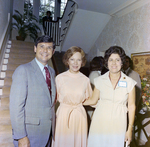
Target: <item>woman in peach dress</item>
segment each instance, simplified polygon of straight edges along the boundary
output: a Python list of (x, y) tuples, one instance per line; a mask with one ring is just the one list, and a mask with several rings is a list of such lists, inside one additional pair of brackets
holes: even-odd
[(52, 147), (87, 147), (87, 117), (86, 112), (83, 106), (83, 102), (87, 99), (92, 96), (92, 91), (89, 78), (84, 75), (80, 72), (79, 71), (81, 67), (85, 65), (86, 60), (85, 58), (85, 54), (81, 48), (74, 46), (69, 49), (66, 52), (63, 59), (64, 64), (68, 66), (69, 70), (60, 74), (56, 77), (57, 97), (58, 102), (59, 101), (60, 105), (57, 110), (56, 117), (55, 141), (52, 142)]

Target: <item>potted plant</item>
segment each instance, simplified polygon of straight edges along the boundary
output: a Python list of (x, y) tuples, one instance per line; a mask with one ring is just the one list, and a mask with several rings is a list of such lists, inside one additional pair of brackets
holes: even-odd
[(23, 14), (23, 16), (19, 11), (15, 10), (15, 14), (11, 16), (13, 17), (12, 18), (16, 21), (13, 23), (12, 24), (12, 30), (13, 28), (16, 29), (18, 31), (18, 35), (20, 36), (16, 36), (17, 41), (18, 40), (20, 40), (24, 41), (27, 37), (28, 36), (34, 40), (38, 37), (38, 32), (42, 31), (41, 30), (38, 25), (37, 26), (38, 21), (37, 17), (34, 15), (29, 13), (28, 18), (27, 15)]

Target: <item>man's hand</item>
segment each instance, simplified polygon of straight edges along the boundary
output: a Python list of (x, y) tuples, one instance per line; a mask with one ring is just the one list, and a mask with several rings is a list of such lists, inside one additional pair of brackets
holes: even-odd
[(25, 137), (18, 140), (18, 147), (30, 147), (30, 142), (28, 138), (29, 137)]

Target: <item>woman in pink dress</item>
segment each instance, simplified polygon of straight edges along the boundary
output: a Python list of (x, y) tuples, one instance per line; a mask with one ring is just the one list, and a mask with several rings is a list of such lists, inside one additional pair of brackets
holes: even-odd
[(84, 102), (92, 95), (92, 91), (89, 78), (84, 75), (79, 71), (81, 67), (85, 65), (86, 61), (85, 56), (85, 54), (81, 48), (74, 46), (69, 49), (66, 52), (63, 58), (63, 63), (70, 68), (69, 69), (69, 70), (60, 74), (56, 77), (57, 97), (58, 102), (59, 101), (60, 105), (57, 110), (56, 117), (55, 141), (52, 142), (52, 147), (87, 147), (87, 117), (86, 112), (83, 106), (83, 102)]

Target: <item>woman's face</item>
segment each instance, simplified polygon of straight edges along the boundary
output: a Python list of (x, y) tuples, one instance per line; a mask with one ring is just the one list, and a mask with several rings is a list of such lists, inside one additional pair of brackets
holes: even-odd
[(112, 54), (111, 55), (108, 59), (108, 68), (111, 73), (116, 73), (120, 72), (122, 64), (122, 62), (120, 56), (117, 54), (114, 53)]
[(78, 73), (81, 67), (82, 63), (82, 57), (80, 52), (77, 52), (75, 53), (69, 58), (68, 63), (69, 67), (69, 71), (72, 73)]

